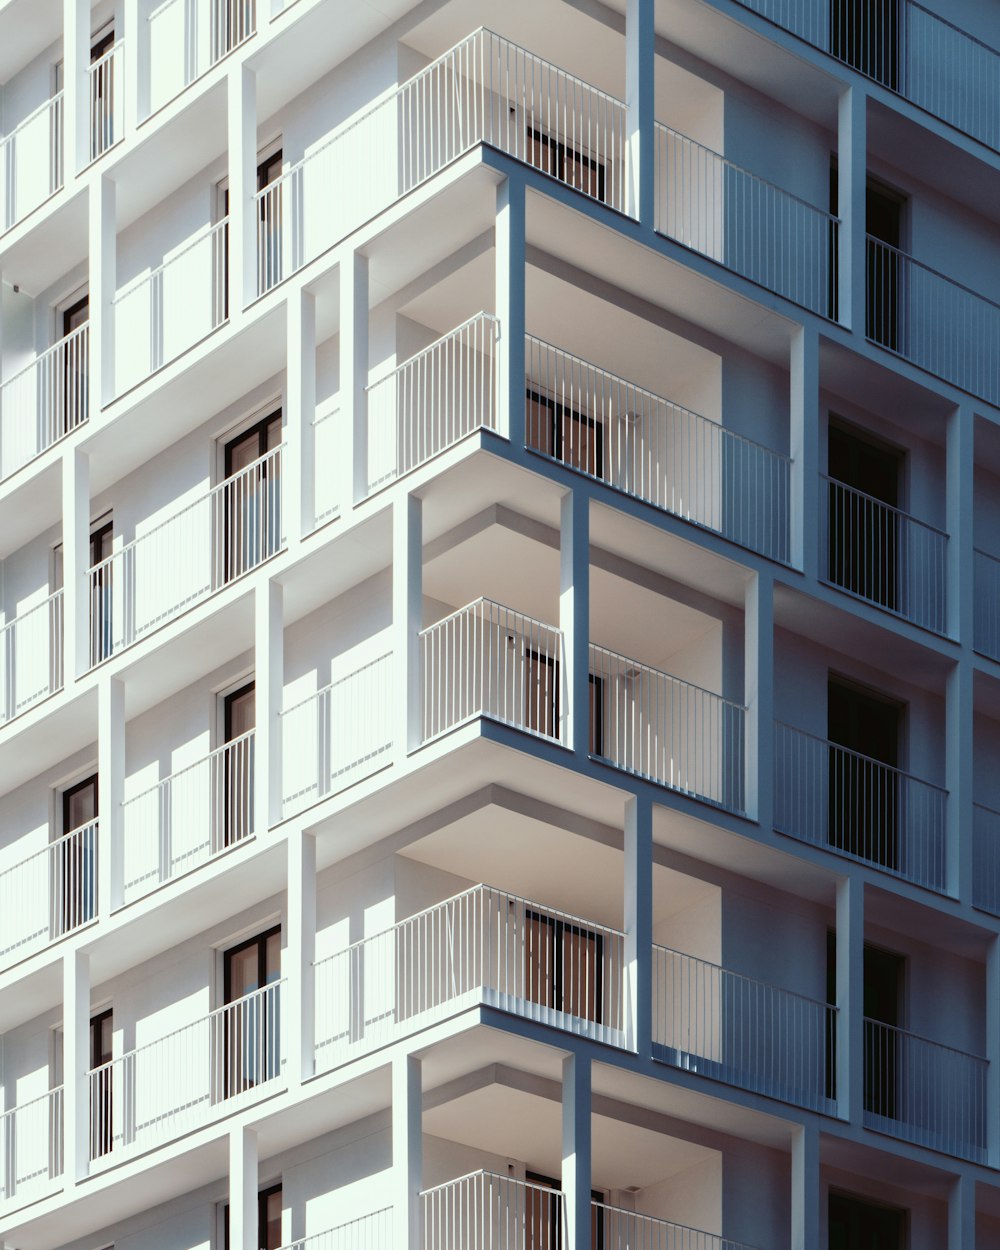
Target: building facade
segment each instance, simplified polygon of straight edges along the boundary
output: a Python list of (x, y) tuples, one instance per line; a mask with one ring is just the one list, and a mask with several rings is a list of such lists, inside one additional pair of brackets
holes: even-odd
[(0, 1246), (10, 1250), (641, 1250), (990, 1250), (1000, 1239), (1000, 370), (1000, 12), (961, 0), (98, 0), (0, 2), (0, 1086)]

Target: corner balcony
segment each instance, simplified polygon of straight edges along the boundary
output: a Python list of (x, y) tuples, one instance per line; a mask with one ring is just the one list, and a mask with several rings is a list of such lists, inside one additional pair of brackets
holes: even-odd
[(0, 1208), (10, 1209), (36, 1201), (59, 1189), (63, 1172), (63, 1090), (61, 1086), (0, 1114)]
[(615, 1046), (625, 1045), (624, 934), (481, 884), (316, 963), (316, 1066), (326, 1070), (378, 1049), (469, 1008), (487, 1006)]
[(864, 1121), (865, 1127), (977, 1163), (986, 1163), (987, 1144), (986, 1095), (988, 1060), (868, 1018), (864, 1019)]
[(931, 890), (946, 891), (946, 791), (901, 770), (785, 724), (775, 724), (775, 828), (779, 832), (867, 864)]
[(154, 7), (147, 18), (149, 50), (148, 107), (142, 116), (155, 112), (173, 99), (256, 32), (256, 0), (166, 0)]
[(181, 1137), (271, 1095), (281, 1087), (284, 1058), (281, 1039), (282, 981), (277, 981), (223, 1006), (162, 1037), (135, 1048), (89, 1072), (89, 1157), (92, 1165), (112, 1163)]
[(158, 628), (213, 595), (280, 552), (284, 545), (281, 508), (281, 445), (206, 492), (202, 496), (136, 538), (91, 568), (86, 576), (89, 613), (89, 663), (92, 668), (141, 640)]
[(789, 458), (529, 334), (526, 339), (527, 407), (527, 447), (607, 485), (781, 563), (789, 562), (790, 464)]
[(34, 606), (26, 609), (0, 627), (0, 725), (5, 724), (59, 691), (63, 688), (63, 591), (58, 590)]
[(64, 179), (63, 166), (63, 94), (61, 90), (18, 124), (14, 130), (0, 139), (0, 164), (3, 174), (0, 184), (0, 234), (11, 229), (62, 188)]
[(34, 360), (0, 385), (0, 481), (4, 481), (87, 421), (89, 416), (89, 323), (85, 323), (42, 353)]
[(748, 977), (666, 947), (653, 947), (653, 1055), (670, 1065), (760, 1094), (828, 1114), (836, 1113), (834, 1063), (837, 1007)]
[(39, 850), (0, 872), (0, 968), (11, 966), (94, 921), (97, 913), (98, 826), (96, 821), (65, 834)]

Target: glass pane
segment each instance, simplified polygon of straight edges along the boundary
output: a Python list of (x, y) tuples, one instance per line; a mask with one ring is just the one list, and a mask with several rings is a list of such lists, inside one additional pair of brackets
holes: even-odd
[(280, 979), (280, 963), (281, 941), (280, 931), (268, 935), (266, 942), (265, 960), (266, 976), (266, 983), (270, 984)]
[(227, 981), (228, 985), (227, 1002), (232, 1002), (258, 989), (258, 946), (255, 942), (247, 946), (227, 953), (228, 971)]
[(281, 1244), (282, 1193), (280, 1188), (266, 1195), (265, 1229), (261, 1230), (262, 1235), (260, 1239), (262, 1250), (278, 1250)]
[(227, 477), (232, 477), (253, 463), (260, 455), (260, 430), (256, 428), (239, 437), (227, 446), (227, 466), (226, 473)]
[(68, 832), (90, 823), (96, 819), (98, 798), (97, 787), (97, 777), (95, 776), (80, 784), (64, 794), (64, 832)]
[(252, 730), (255, 726), (255, 690), (252, 688), (227, 697), (226, 704), (226, 741), (231, 741)]

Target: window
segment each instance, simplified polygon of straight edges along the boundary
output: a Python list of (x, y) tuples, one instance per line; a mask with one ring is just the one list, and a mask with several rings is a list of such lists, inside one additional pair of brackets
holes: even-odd
[(90, 80), (91, 138), (90, 160), (94, 160), (110, 148), (115, 141), (114, 128), (114, 73), (113, 56), (102, 62), (102, 58), (112, 50), (115, 38), (113, 22), (105, 27), (92, 38), (90, 60), (91, 67)]
[(526, 392), (527, 440), (529, 447), (548, 455), (571, 467), (597, 477), (604, 476), (604, 428), (602, 423), (541, 392), (529, 387)]
[(529, 910), (524, 917), (525, 928), (524, 945), (526, 995), (530, 1001), (600, 1024), (603, 1019), (603, 940), (602, 935), (562, 920)]
[(588, 749), (590, 756), (604, 756), (604, 706), (605, 680), (592, 672), (589, 676), (589, 738)]
[(828, 1250), (904, 1250), (907, 1243), (907, 1215), (905, 1211), (869, 1202), (849, 1195), (831, 1191), (828, 1200)]
[(526, 159), (528, 164), (601, 201), (606, 203), (606, 166), (591, 156), (529, 125), (527, 132)]
[(113, 1142), (113, 1070), (110, 1066), (112, 1059), (113, 1011), (109, 1008), (92, 1017), (90, 1023), (89, 1059), (91, 1072), (96, 1074), (91, 1079), (91, 1104), (90, 1108), (91, 1130), (91, 1158), (98, 1158), (110, 1152)]
[(555, 738), (559, 738), (560, 707), (559, 688), (559, 663), (556, 658), (534, 650), (525, 648), (525, 727), (538, 733)]
[[(562, 1183), (556, 1178), (526, 1169), (525, 1178), (527, 1184), (524, 1215), (525, 1237), (525, 1250), (560, 1250), (562, 1242), (562, 1230), (558, 1195)], [(604, 1250), (604, 1222), (601, 1211), (592, 1204), (604, 1202), (604, 1194), (599, 1190), (591, 1190), (591, 1250)], [(553, 1191), (551, 1196), (544, 1191)]]
[(50, 902), (50, 930), (54, 939), (93, 919), (96, 911), (96, 822), (98, 810), (98, 777), (94, 774), (65, 789), (60, 796), (61, 816), (61, 832), (54, 850), (51, 869), (53, 875)]
[[(260, 293), (267, 291), (282, 280), (282, 215), (280, 189), (258, 198), (258, 288)], [(259, 162), (257, 169), (257, 190), (259, 194), (281, 178), (283, 153), (280, 147)]]
[(865, 1020), (864, 1107), (867, 1113), (893, 1120), (897, 1118), (900, 1096), (900, 1080), (904, 1070), (899, 1030), (903, 1022), (905, 979), (905, 957), (866, 943), (864, 948), (863, 1011)]
[(223, 550), (221, 564), (224, 581), (230, 581), (255, 567), (278, 551), (281, 544), (280, 483), (279, 461), (277, 457), (263, 459), (280, 445), (282, 416), (280, 408), (227, 442), (224, 452), (225, 487), (222, 493), (222, 527)]
[[(87, 357), (82, 343), (77, 338), (62, 347), (61, 379), (56, 382), (56, 406), (53, 415), (53, 426), (50, 436), (53, 441), (61, 437), (88, 418)], [(89, 295), (85, 294), (56, 310), (56, 330), (58, 338), (67, 339), (89, 321)]]
[(231, 1009), (222, 1013), (222, 1083), (223, 1097), (231, 1097), (277, 1076), (280, 1069), (280, 1026), (277, 995), (259, 992), (280, 980), (281, 929), (277, 926), (232, 948), (224, 954), (224, 1002)]
[[(228, 847), (253, 833), (253, 790), (254, 786), (252, 740), (248, 740), (224, 754), (223, 784), (222, 845)], [(255, 685), (252, 681), (223, 696), (223, 715), (224, 743), (229, 744), (242, 738), (255, 728)]]
[[(282, 1211), (282, 1186), (280, 1182), (259, 1192), (257, 1208), (257, 1244), (260, 1250), (278, 1250), (281, 1245)], [(223, 1207), (224, 1229), (224, 1243), (228, 1250), (230, 1243), (230, 1209), (228, 1203)]]
[(866, 334), (868, 338), (892, 351), (902, 350), (902, 318), (906, 307), (902, 299), (904, 272), (901, 267), (899, 250), (902, 242), (904, 199), (900, 195), (869, 179), (866, 191), (866, 232), (874, 242), (867, 242), (866, 308)]

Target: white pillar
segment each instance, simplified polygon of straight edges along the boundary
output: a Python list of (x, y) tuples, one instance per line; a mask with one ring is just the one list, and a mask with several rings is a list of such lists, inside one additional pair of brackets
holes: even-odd
[(810, 579), (817, 578), (819, 570), (820, 510), (818, 504), (821, 489), (819, 463), (819, 335), (812, 326), (804, 326), (793, 332), (790, 360), (790, 452), (791, 462), (790, 535), (790, 555), (792, 564)]
[(590, 597), (589, 592), (589, 495), (579, 487), (563, 495), (561, 502), (559, 627), (563, 635), (564, 674), (561, 683), (562, 710), (560, 736), (563, 744), (586, 755), (590, 742), (589, 636)]
[(422, 1186), (422, 1081), (421, 1059), (410, 1054), (396, 1054), (392, 1060), (392, 1166), (395, 1224), (394, 1246), (399, 1250), (420, 1250), (420, 1194)]
[(91, 0), (63, 0), (63, 116), (64, 138), (64, 182), (68, 187), (90, 160), (90, 86), (89, 77), (91, 26)]
[(316, 411), (316, 366), (315, 295), (303, 290), (289, 292), (287, 304), (287, 353), (285, 442), (286, 446), (282, 486), (284, 493), (283, 520), (286, 540), (290, 546), (313, 530), (315, 524), (315, 450), (314, 423)]
[(816, 1250), (820, 1245), (820, 1177), (819, 1132), (814, 1124), (792, 1127), (791, 1171), (792, 1175), (791, 1210), (791, 1250)]
[(98, 876), (99, 880), (98, 905), (100, 917), (106, 917), (123, 905), (123, 810), (125, 763), (125, 730), (124, 683), (121, 678), (104, 675), (98, 684), (98, 745), (99, 757), (98, 778)]
[(773, 825), (774, 720), (774, 578), (763, 570), (751, 577), (746, 590), (744, 619), (746, 728), (745, 733), (745, 808), (747, 815), (769, 830)]
[(864, 962), (864, 886), (860, 878), (848, 878), (838, 881), (836, 903), (836, 990), (838, 1010), (838, 1023), (836, 1037), (836, 1085), (839, 1116), (857, 1125), (861, 1123), (863, 1101), (864, 1037), (863, 1012)]
[(229, 1250), (258, 1250), (258, 1145), (256, 1131), (252, 1128), (236, 1126), (229, 1133)]
[(949, 672), (946, 683), (945, 716), (945, 750), (947, 801), (946, 846), (946, 882), (948, 892), (966, 903), (971, 903), (973, 880), (974, 757), (973, 744), (973, 673), (971, 663), (968, 657), (965, 662), (956, 662)]
[(89, 193), (89, 388), (89, 414), (92, 422), (103, 407), (113, 399), (116, 391), (115, 374), (115, 297), (117, 266), (116, 184), (109, 176), (102, 175), (91, 182)]
[(255, 203), (257, 152), (257, 111), (255, 74), (249, 67), (237, 61), (233, 65), (227, 78), (228, 88), (229, 215), (230, 282), (229, 309), (231, 318), (238, 318), (244, 307), (257, 297), (257, 232)]
[(626, 211), (650, 229), (655, 228), (655, 45), (654, 0), (626, 0), (626, 96), (628, 147), (628, 195)]
[(947, 587), (947, 622), (949, 634), (970, 648), (973, 644), (974, 608), (974, 440), (975, 412), (969, 405), (963, 405), (952, 411), (947, 428), (947, 468), (946, 489), (948, 546)]
[(525, 235), (525, 190), (523, 181), (509, 177), (497, 187), (495, 234), (495, 313), (500, 325), (499, 361), (497, 372), (497, 420), (499, 432), (506, 435), (514, 448), (519, 451), (525, 447), (525, 267), (526, 244)]
[(291, 1085), (299, 1084), (313, 1075), (315, 1047), (315, 982), (314, 973), (316, 918), (316, 842), (314, 834), (299, 830), (291, 830), (288, 835), (287, 852), (287, 966), (285, 970), (288, 1003), (285, 1054)]
[(591, 1250), (591, 1073), (590, 1057), (576, 1053), (564, 1056), (562, 1068), (562, 1190), (564, 1195), (567, 1238), (566, 1250)]
[(254, 832), (261, 833), (280, 821), (282, 814), (282, 726), (280, 717), (284, 684), (283, 587), (278, 581), (270, 580), (257, 585), (255, 593), (255, 703)]
[(863, 87), (855, 83), (840, 96), (838, 114), (838, 215), (840, 219), (838, 254), (838, 317), (840, 322), (862, 337), (865, 332), (866, 281), (866, 198), (867, 164), (867, 96)]
[(63, 1086), (64, 1174), (71, 1184), (86, 1177), (89, 1167), (89, 1121), (90, 1107), (89, 1084), (90, 972), (88, 955), (79, 950), (67, 950), (63, 957)]
[(977, 1250), (976, 1233), (976, 1178), (966, 1172), (955, 1177), (952, 1181), (948, 1197), (948, 1250)]
[(86, 672), (89, 664), (89, 544), (90, 510), (89, 459), (86, 453), (76, 448), (71, 448), (64, 452), (62, 464), (63, 567), (64, 681), (68, 685)]
[(986, 1056), (988, 1060), (986, 1114), (988, 1161), (991, 1167), (1000, 1168), (1000, 937), (993, 937), (989, 943), (986, 965)]
[(402, 762), (409, 752), (420, 746), (422, 697), (420, 667), (419, 635), (423, 625), (423, 584), (422, 501), (415, 494), (397, 497), (393, 505), (393, 560), (392, 579), (394, 652), (398, 678), (396, 703), (399, 718), (393, 735), (395, 757)]
[(652, 1046), (652, 941), (653, 869), (652, 804), (645, 795), (631, 796), (626, 800), (624, 826), (624, 944), (625, 980), (628, 1006), (627, 1027), (627, 1045), (641, 1056), (649, 1056)]
[(344, 459), (341, 474), (340, 504), (342, 514), (348, 513), (355, 503), (366, 497), (368, 483), (367, 392), (369, 361), (369, 266), (367, 257), (352, 250), (341, 261), (339, 273), (340, 325), (340, 422), (346, 437), (339, 441), (344, 448)]

